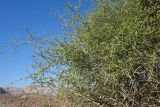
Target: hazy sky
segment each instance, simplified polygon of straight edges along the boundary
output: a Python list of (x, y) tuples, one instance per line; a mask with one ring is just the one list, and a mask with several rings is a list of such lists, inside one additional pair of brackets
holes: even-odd
[[(58, 17), (54, 14), (58, 11), (62, 14), (66, 13), (65, 12), (65, 7), (64, 3), (69, 1), (73, 4), (74, 4), (79, 0), (0, 0), (0, 53), (2, 49), (4, 51), (3, 52), (0, 56), (0, 86), (5, 86), (11, 82), (14, 82), (23, 77), (26, 75), (25, 70), (28, 69), (27, 66), (33, 63), (31, 57), (32, 49), (28, 46), (23, 46), (17, 49), (17, 52), (15, 52), (11, 44), (14, 39), (17, 38), (25, 38), (27, 34), (25, 30), (25, 27), (29, 27), (30, 30), (34, 33), (44, 37), (47, 35), (49, 35), (53, 32), (60, 32), (61, 20), (57, 18)], [(30, 83), (31, 82), (27, 81), (25, 82), (16, 82), (16, 84), (15, 85), (19, 87), (22, 86), (26, 85)], [(57, 38), (59, 37), (54, 36)]]

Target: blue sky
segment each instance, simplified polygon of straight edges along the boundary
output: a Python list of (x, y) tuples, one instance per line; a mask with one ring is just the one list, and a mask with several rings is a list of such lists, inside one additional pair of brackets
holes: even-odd
[[(46, 37), (44, 36), (49, 35), (53, 32), (61, 32), (61, 27), (62, 21), (55, 15), (58, 10), (61, 14), (64, 14), (66, 9), (64, 4), (69, 1), (73, 4), (74, 4), (79, 0), (26, 0), (0, 0), (0, 50), (3, 50), (3, 53), (0, 54), (0, 86), (5, 86), (12, 82), (14, 82), (25, 76), (26, 74), (25, 70), (27, 69), (28, 70), (27, 66), (33, 63), (31, 58), (32, 52), (32, 48), (28, 46), (24, 46), (17, 48), (17, 52), (15, 52), (11, 44), (12, 41), (16, 38), (25, 38), (27, 34), (24, 27), (28, 27), (33, 33), (40, 35), (38, 36)], [(27, 85), (32, 81), (24, 81), (22, 82), (16, 82), (15, 85), (19, 87)], [(57, 38), (62, 38), (60, 37), (56, 36), (54, 37)]]

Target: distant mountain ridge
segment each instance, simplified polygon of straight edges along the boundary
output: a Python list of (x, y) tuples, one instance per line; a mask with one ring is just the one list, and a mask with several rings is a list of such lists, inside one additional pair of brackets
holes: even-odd
[(7, 93), (6, 90), (0, 87), (0, 94), (4, 94)]
[(0, 95), (8, 94), (14, 96), (22, 96), (28, 94), (33, 94), (48, 95), (55, 95), (56, 92), (55, 89), (51, 88), (43, 87), (36, 87), (26, 86), (28, 87), (20, 88), (12, 87), (8, 87), (4, 88), (0, 87)]

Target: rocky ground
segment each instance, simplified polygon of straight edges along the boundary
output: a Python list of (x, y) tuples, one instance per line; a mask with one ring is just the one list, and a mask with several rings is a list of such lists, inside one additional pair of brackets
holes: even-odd
[(3, 107), (63, 107), (63, 104), (59, 101), (53, 98), (45, 97), (45, 98), (42, 96), (33, 96), (35, 97), (31, 96), (33, 97), (6, 97), (0, 98), (0, 107), (2, 106)]
[(15, 91), (17, 92), (15, 93), (20, 93), (20, 95), (16, 94), (18, 95), (13, 95), (7, 92), (5, 89), (1, 88), (0, 89), (0, 107), (64, 107), (62, 102), (56, 99), (55, 96), (42, 95), (35, 93), (29, 93), (25, 94), (25, 93), (23, 94), (20, 92)]

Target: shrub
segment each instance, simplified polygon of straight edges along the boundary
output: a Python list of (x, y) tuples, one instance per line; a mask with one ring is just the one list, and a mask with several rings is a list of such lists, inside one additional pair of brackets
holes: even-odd
[[(47, 41), (47, 46), (40, 51), (38, 51), (37, 57), (41, 60), (36, 62), (40, 64), (40, 70), (36, 74), (36, 80), (40, 80), (40, 83), (45, 83), (50, 86), (55, 82), (56, 87), (57, 86), (59, 91), (58, 95), (71, 107), (95, 107), (100, 106), (104, 107), (131, 106), (135, 107), (144, 106), (160, 106), (160, 32), (160, 0), (119, 0), (115, 1), (101, 0), (97, 0), (94, 9), (89, 14), (82, 16), (78, 11), (76, 16), (67, 20), (71, 23), (70, 33), (68, 30), (66, 35), (70, 35), (68, 40), (54, 43), (52, 40), (49, 44)], [(44, 75), (51, 72), (57, 75), (57, 77), (54, 76), (45, 78)], [(54, 67), (59, 67), (59, 69), (52, 72)]]

